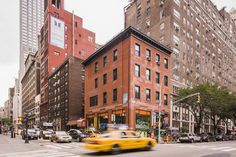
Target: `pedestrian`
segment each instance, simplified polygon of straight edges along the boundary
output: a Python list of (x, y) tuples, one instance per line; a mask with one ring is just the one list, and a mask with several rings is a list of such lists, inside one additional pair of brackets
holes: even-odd
[(164, 138), (164, 143), (168, 144), (168, 135), (169, 134), (165, 133)]

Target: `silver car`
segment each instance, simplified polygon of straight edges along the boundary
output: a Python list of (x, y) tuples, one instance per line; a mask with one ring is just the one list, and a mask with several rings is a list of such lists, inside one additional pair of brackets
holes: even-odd
[(51, 137), (51, 142), (58, 142), (56, 143), (63, 142), (69, 142), (69, 144), (72, 140), (72, 137), (68, 135), (68, 133), (64, 131), (57, 131), (53, 132), (53, 133)]

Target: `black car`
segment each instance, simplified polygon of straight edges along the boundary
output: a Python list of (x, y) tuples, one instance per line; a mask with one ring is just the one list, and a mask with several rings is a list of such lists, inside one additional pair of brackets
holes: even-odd
[(220, 134), (216, 135), (216, 141), (228, 141), (230, 139), (224, 134)]
[(211, 133), (203, 133), (199, 136), (201, 136), (201, 140), (204, 142), (215, 142), (216, 141), (216, 137)]
[(71, 139), (78, 140), (79, 142), (83, 142), (82, 141), (85, 137), (86, 139), (86, 135), (79, 130), (73, 129), (72, 129), (68, 131), (68, 134), (73, 138)]
[[(38, 140), (39, 137), (34, 129), (28, 129), (28, 133), (27, 133), (29, 141), (30, 140)], [(22, 139), (25, 140), (26, 136), (26, 130), (23, 130), (22, 133)]]

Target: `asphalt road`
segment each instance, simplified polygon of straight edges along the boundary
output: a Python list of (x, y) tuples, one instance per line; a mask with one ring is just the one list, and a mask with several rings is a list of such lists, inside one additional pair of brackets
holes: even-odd
[[(100, 153), (94, 152), (84, 149), (84, 144), (75, 142), (71, 143), (64, 143), (60, 144), (56, 143), (52, 143), (49, 141), (40, 140), (34, 141), (30, 141), (30, 144), (26, 144), (20, 138), (12, 139), (8, 136), (8, 137), (0, 135), (0, 157), (108, 157), (113, 156), (108, 153)], [(115, 156), (118, 157), (125, 157), (129, 156), (134, 157), (236, 157), (236, 141), (228, 141), (226, 142), (215, 142), (205, 143), (183, 144), (162, 144), (158, 145), (151, 151), (145, 151), (139, 150), (127, 151)]]

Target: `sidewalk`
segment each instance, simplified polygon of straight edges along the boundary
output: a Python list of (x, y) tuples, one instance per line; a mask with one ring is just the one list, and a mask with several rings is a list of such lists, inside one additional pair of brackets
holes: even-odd
[(24, 140), (21, 139), (21, 136), (16, 136), (16, 138), (11, 138), (11, 135), (10, 134), (6, 135), (8, 136), (0, 134), (0, 154), (8, 153), (13, 152), (18, 152), (32, 150), (36, 150), (40, 148), (40, 147), (33, 143), (27, 144), (24, 143)]

